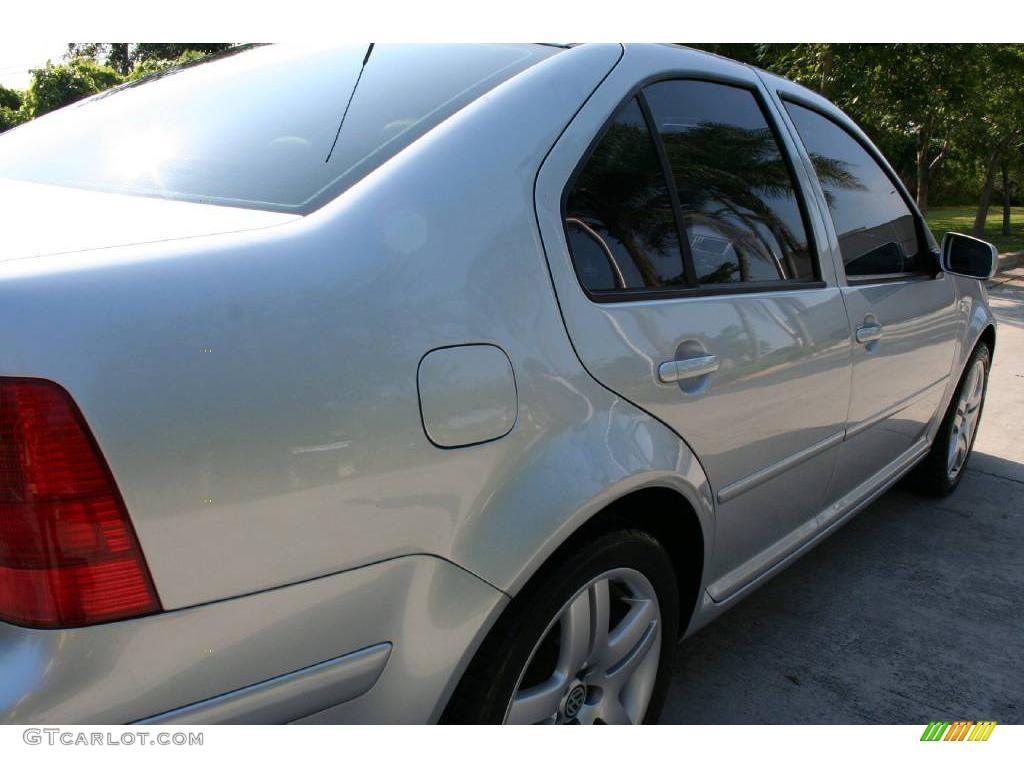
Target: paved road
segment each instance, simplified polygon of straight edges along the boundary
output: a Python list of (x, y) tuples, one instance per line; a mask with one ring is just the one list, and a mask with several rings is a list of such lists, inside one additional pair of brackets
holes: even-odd
[(942, 718), (1024, 723), (1024, 268), (1000, 275), (989, 293), (1000, 323), (985, 412), (972, 459), (958, 491), (947, 499), (923, 499), (898, 486), (808, 555), (681, 646), (662, 723), (924, 723)]

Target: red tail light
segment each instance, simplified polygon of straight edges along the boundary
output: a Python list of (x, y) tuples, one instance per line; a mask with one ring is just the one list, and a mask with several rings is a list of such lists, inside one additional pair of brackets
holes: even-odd
[(128, 515), (107, 466), (82, 417), (67, 392), (54, 382), (34, 379), (0, 378), (0, 620), (36, 627), (68, 627), (99, 623), (159, 611), (160, 605)]

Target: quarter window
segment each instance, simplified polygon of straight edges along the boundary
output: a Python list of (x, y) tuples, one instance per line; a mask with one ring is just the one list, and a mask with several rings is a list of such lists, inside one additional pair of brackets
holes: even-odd
[(787, 101), (786, 108), (795, 125), (814, 167), (821, 186), (836, 230), (846, 274), (851, 277), (875, 277), (918, 271), (920, 248), (916, 223), (911, 209), (888, 175), (859, 141), (838, 124), (815, 111)]
[(655, 146), (637, 100), (632, 98), (618, 112), (573, 184), (566, 199), (565, 220), (569, 243), (579, 278), (588, 290), (596, 292), (613, 290), (663, 288), (684, 284), (684, 271), (670, 196)]

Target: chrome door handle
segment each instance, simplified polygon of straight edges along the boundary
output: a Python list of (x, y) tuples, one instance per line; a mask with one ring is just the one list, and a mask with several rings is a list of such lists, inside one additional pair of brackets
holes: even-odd
[(662, 363), (658, 366), (658, 379), (664, 383), (673, 383), (688, 379), (700, 377), (717, 371), (720, 364), (716, 355), (707, 355), (698, 357), (667, 361)]
[(865, 344), (880, 339), (883, 334), (883, 330), (882, 326), (876, 323), (868, 323), (858, 328), (854, 334), (858, 343)]

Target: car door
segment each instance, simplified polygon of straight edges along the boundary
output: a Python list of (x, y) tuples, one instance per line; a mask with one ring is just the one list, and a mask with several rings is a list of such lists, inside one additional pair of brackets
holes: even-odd
[(905, 190), (862, 135), (852, 125), (842, 125), (840, 115), (787, 99), (784, 104), (814, 168), (841, 262), (842, 291), (854, 335), (852, 393), (846, 438), (829, 495), (839, 500), (877, 473), (888, 475), (920, 454), (925, 447), (926, 432), (941, 403), (950, 376), (960, 321), (954, 283), (937, 266), (928, 232)]
[[(775, 129), (774, 116), (751, 69), (716, 59), (709, 74), (707, 56), (695, 61), (702, 69), (688, 69), (693, 52), (643, 49), (631, 58), (627, 55), (553, 149), (538, 178), (538, 216), (565, 322), (583, 365), (605, 386), (668, 424), (685, 440), (701, 462), (716, 496), (717, 514), (709, 593), (718, 601), (730, 596), (812, 536), (844, 430), (850, 385), (850, 331), (843, 304), (830, 264), (820, 265), (815, 245), (822, 236), (820, 223), (808, 214), (800, 188), (807, 181), (789, 160), (790, 141)], [(655, 81), (637, 90), (631, 86), (644, 79)]]

